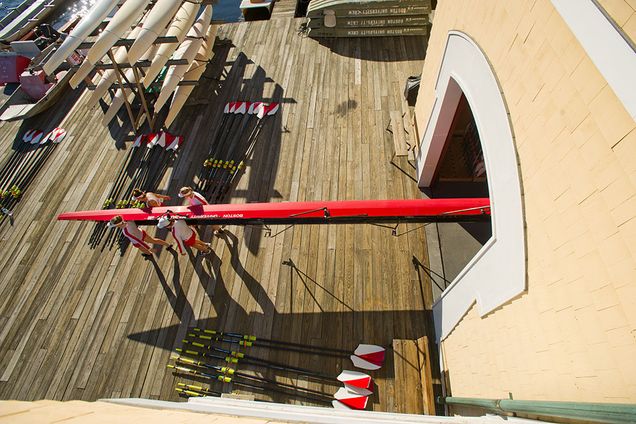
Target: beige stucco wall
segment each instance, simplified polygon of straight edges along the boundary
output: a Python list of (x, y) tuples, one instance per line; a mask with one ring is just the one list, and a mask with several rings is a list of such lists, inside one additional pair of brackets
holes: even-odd
[(607, 13), (631, 40), (636, 40), (636, 0), (597, 0)]
[[(518, 154), (527, 229), (528, 292), (481, 319), (473, 307), (442, 345), (453, 396), (507, 397), (510, 391), (516, 399), (537, 399), (636, 403), (636, 125), (549, 0), (503, 0), (493, 1), (441, 0), (435, 15), (416, 110), (419, 131), (423, 135), (433, 103), (435, 82), (449, 30), (459, 30), (469, 35), (480, 47), (491, 64), (507, 104)], [(634, 36), (635, 0), (601, 0), (626, 32)]]

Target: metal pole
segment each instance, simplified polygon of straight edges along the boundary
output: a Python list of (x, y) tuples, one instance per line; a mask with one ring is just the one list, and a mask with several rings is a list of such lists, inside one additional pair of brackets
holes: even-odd
[(575, 402), (541, 401), (536, 401), (505, 399), (487, 399), (456, 397), (447, 397), (441, 400), (449, 405), (458, 405), (482, 408), (500, 413), (510, 413), (535, 416), (591, 421), (606, 423), (621, 423), (636, 422), (636, 404), (591, 403)]

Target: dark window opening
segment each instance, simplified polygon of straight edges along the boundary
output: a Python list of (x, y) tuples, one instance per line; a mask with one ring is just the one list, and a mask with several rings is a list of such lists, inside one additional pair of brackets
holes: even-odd
[[(489, 197), (487, 175), (482, 147), (480, 138), (472, 111), (466, 97), (462, 94), (449, 131), (432, 184), (428, 191), (430, 196), (436, 198)], [(492, 236), (492, 222), (481, 222), (479, 223), (442, 223), (437, 225), (441, 264), (446, 281), (442, 289), (445, 289), (449, 282), (453, 280)], [(434, 294), (435, 299), (440, 294), (441, 290)]]

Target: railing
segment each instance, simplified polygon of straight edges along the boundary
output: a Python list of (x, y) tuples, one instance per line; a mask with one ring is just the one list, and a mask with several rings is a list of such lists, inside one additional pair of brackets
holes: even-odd
[(520, 414), (524, 416), (535, 416), (607, 423), (619, 423), (636, 422), (636, 404), (591, 403), (546, 401), (536, 401), (505, 399), (488, 399), (453, 397), (447, 397), (439, 400), (448, 405), (475, 407), (485, 409), (493, 412), (507, 414)]

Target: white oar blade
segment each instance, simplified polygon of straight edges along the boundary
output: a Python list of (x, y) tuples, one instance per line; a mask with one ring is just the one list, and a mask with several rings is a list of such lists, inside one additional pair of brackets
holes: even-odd
[(357, 393), (358, 395), (367, 397), (372, 395), (373, 393), (371, 390), (364, 388), (353, 386), (346, 383), (345, 382), (344, 387), (351, 392)]
[(351, 408), (350, 408), (341, 402), (337, 400), (333, 400), (332, 402), (332, 406), (336, 409), (351, 410)]
[(347, 389), (348, 388), (343, 387), (338, 390), (334, 395), (335, 399), (351, 409), (361, 410), (366, 408), (368, 400), (368, 397), (357, 393)]
[(365, 389), (372, 387), (373, 381), (371, 377), (367, 374), (355, 371), (347, 370), (343, 370), (340, 375), (337, 376), (337, 380), (342, 382), (348, 385)]
[(350, 358), (354, 366), (358, 368), (369, 370), (377, 370), (381, 368), (381, 365), (375, 364), (365, 360), (355, 355), (351, 355)]
[(364, 344), (360, 344), (354, 352), (355, 355), (369, 362), (376, 364), (380, 366), (384, 364), (385, 358), (386, 349), (380, 346), (374, 345)]

